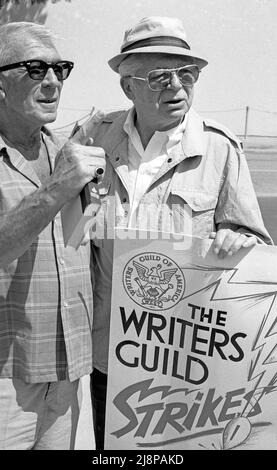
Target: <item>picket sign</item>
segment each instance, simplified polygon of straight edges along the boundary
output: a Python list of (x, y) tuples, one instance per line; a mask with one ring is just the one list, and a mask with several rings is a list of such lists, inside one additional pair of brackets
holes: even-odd
[(237, 255), (220, 260), (212, 251), (212, 241), (166, 234), (118, 230), (115, 240), (107, 402), (105, 442), (105, 449), (167, 450), (176, 449), (277, 449), (277, 312), (277, 248), (259, 244), (251, 249), (241, 249)]

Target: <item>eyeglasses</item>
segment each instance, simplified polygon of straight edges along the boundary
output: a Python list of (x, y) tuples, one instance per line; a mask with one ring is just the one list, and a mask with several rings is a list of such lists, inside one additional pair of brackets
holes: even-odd
[(152, 91), (160, 91), (167, 88), (171, 83), (174, 75), (176, 75), (182, 85), (185, 86), (191, 87), (198, 79), (200, 71), (197, 65), (190, 65), (172, 69), (158, 69), (150, 71), (145, 78), (133, 76), (129, 77), (139, 80), (147, 81), (147, 84)]
[(58, 80), (61, 81), (67, 79), (72, 69), (73, 69), (74, 63), (69, 61), (60, 61), (53, 63), (48, 63), (44, 61), (40, 60), (30, 60), (28, 61), (24, 61), (11, 64), (0, 67), (0, 71), (5, 71), (17, 68), (24, 67), (26, 70), (30, 78), (34, 80), (43, 80), (46, 75), (49, 68), (52, 68)]

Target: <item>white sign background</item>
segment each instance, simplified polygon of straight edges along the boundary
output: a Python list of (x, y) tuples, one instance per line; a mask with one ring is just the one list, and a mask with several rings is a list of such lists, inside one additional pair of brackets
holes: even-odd
[(187, 237), (180, 241), (172, 235), (172, 239), (157, 239), (156, 234), (119, 231), (115, 243), (106, 422), (105, 449), (198, 449), (277, 449), (277, 443), (277, 324), (276, 314), (277, 276), (277, 248), (260, 245), (249, 250), (241, 249), (238, 255), (222, 260), (213, 254), (210, 241)]

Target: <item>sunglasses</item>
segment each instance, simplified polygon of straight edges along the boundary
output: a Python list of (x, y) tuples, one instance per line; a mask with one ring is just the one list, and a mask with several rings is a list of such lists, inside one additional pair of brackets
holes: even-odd
[(200, 71), (197, 65), (189, 65), (177, 68), (171, 69), (158, 69), (150, 71), (145, 78), (133, 76), (130, 76), (130, 78), (146, 81), (149, 88), (153, 91), (160, 91), (167, 88), (171, 83), (174, 75), (176, 75), (180, 83), (184, 86), (192, 86), (198, 79)]
[(43, 80), (46, 75), (49, 68), (52, 68), (58, 80), (61, 81), (67, 79), (72, 69), (73, 69), (74, 63), (69, 61), (60, 61), (53, 63), (48, 63), (44, 61), (40, 60), (30, 60), (28, 61), (24, 61), (15, 63), (0, 67), (0, 71), (5, 71), (17, 68), (24, 67), (26, 70), (30, 78), (34, 80)]

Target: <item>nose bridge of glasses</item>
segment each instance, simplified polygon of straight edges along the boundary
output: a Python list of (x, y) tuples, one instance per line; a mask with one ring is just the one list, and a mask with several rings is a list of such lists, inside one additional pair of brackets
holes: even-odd
[(184, 85), (191, 86), (197, 81), (199, 75), (199, 71), (197, 68), (183, 67), (178, 67), (180, 68), (172, 69), (171, 72), (171, 83), (174, 76), (176, 78), (182, 87)]
[(51, 71), (51, 77), (54, 78), (59, 81), (63, 79), (63, 65), (58, 62), (54, 62), (56, 63), (49, 63), (45, 64), (45, 74), (46, 76), (50, 73), (48, 72)]
[(168, 71), (170, 75), (170, 83), (169, 81), (170, 86), (182, 86), (182, 83), (180, 78), (178, 74), (179, 70), (179, 68), (175, 69), (168, 70)]
[[(58, 77), (59, 74), (57, 70), (55, 64), (45, 64), (45, 75), (43, 79), (44, 80), (48, 81), (55, 82), (59, 81), (59, 77)], [(58, 73), (58, 75), (56, 74)]]

